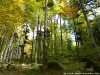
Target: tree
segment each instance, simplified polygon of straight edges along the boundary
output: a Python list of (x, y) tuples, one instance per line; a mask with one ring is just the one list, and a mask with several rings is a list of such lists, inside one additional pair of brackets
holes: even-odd
[(93, 43), (95, 48), (98, 55), (99, 60), (100, 58), (100, 54), (96, 43), (92, 32), (91, 29), (90, 24), (87, 18), (83, 5), (83, 1), (81, 0), (80, 0), (81, 6), (84, 16), (85, 20), (87, 24), (88, 29), (91, 36), (92, 40)]
[(47, 0), (45, 0), (45, 7), (44, 5), (45, 10), (43, 11), (45, 11), (44, 15), (45, 13), (44, 24), (44, 35), (43, 48), (43, 68), (46, 69), (47, 69), (47, 40), (46, 42), (47, 36), (47, 31), (46, 33), (47, 29)]

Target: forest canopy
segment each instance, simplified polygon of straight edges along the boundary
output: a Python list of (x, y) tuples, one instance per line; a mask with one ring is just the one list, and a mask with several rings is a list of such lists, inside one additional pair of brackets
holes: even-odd
[(7, 63), (11, 63), (16, 60), (25, 61), (25, 60), (29, 61), (33, 63), (39, 63), (43, 65), (43, 69), (47, 68), (48, 64), (49, 63), (53, 62), (54, 63), (59, 63), (57, 62), (64, 63), (68, 63), (71, 58), (76, 60), (84, 57), (89, 58), (93, 60), (100, 60), (100, 11), (100, 0), (0, 0), (0, 57), (0, 62), (3, 64)]

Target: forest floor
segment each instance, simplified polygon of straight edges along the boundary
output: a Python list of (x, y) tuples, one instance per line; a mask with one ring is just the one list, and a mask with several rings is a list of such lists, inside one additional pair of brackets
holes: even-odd
[[(88, 74), (83, 74), (81, 73), (84, 66), (85, 66), (86, 62), (72, 61), (68, 62), (70, 63), (62, 63), (64, 64), (60, 63), (60, 64), (63, 68), (64, 70), (63, 71), (53, 70), (49, 70), (41, 71), (43, 70), (39, 69), (39, 65), (42, 65), (40, 64), (33, 64), (35, 63), (31, 64), (27, 64), (25, 63), (21, 64), (17, 63), (12, 64), (12, 65), (13, 66), (8, 69), (10, 70), (4, 69), (2, 74), (2, 72), (0, 72), (0, 75), (89, 75), (91, 73), (93, 75), (100, 75), (100, 74), (95, 74), (90, 71)], [(86, 73), (85, 71), (84, 73)], [(7, 65), (6, 66), (7, 68)]]

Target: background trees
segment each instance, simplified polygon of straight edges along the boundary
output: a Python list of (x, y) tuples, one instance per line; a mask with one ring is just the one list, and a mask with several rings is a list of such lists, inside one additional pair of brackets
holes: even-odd
[[(67, 62), (67, 60), (66, 60), (68, 56), (77, 56), (77, 55), (81, 57), (85, 56), (96, 57), (96, 51), (98, 54), (99, 57), (99, 49), (100, 43), (99, 36), (100, 30), (99, 21), (100, 17), (96, 9), (100, 8), (99, 5), (99, 1), (97, 0), (98, 1), (92, 0), (94, 1), (85, 0), (87, 1), (75, 0), (27, 0), (16, 0), (18, 1), (12, 0), (1, 0), (0, 3), (0, 46), (1, 58), (1, 62), (11, 62), (11, 60), (17, 59), (21, 59), (21, 58), (32, 62), (39, 63), (43, 63), (43, 67), (47, 67), (48, 62)], [(74, 38), (72, 36), (73, 34), (75, 39), (73, 39)], [(93, 45), (94, 43), (94, 47)]]

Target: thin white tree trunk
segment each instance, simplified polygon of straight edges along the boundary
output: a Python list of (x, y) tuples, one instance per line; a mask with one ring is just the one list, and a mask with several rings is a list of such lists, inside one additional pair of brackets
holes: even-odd
[(5, 53), (3, 57), (4, 57), (3, 62), (6, 60), (8, 49), (9, 51), (9, 47), (11, 47), (13, 40), (13, 38), (14, 32), (12, 32), (9, 39), (8, 38), (8, 42), (7, 45), (5, 49)]

